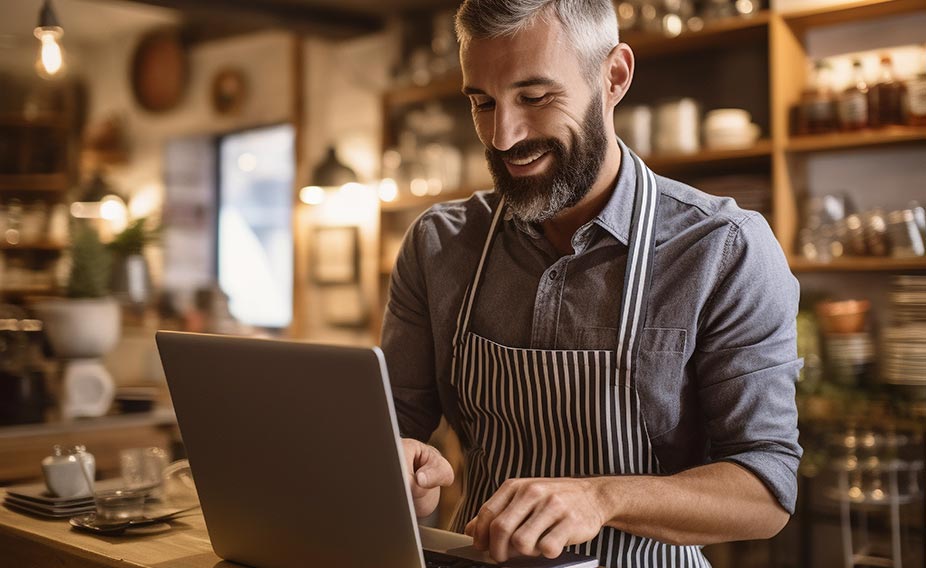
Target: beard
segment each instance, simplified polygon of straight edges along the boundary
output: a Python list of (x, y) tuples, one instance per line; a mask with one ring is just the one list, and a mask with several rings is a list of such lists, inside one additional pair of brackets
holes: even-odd
[[(597, 94), (590, 103), (583, 119), (580, 133), (570, 132), (571, 144), (568, 150), (563, 142), (555, 138), (527, 140), (518, 143), (508, 150), (500, 151), (493, 148), (486, 148), (486, 157), (496, 190), (503, 196), (513, 215), (524, 222), (537, 223), (553, 218), (556, 214), (579, 203), (590, 191), (599, 174), (607, 148), (607, 143), (601, 108), (601, 95)], [(512, 177), (506, 166), (504, 158), (516, 160), (535, 155), (541, 152), (550, 152), (553, 162), (545, 173), (529, 176)]]

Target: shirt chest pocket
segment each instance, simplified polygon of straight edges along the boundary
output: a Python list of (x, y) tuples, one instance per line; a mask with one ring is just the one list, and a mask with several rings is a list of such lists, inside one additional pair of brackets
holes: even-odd
[(641, 335), (635, 380), (649, 437), (654, 438), (675, 428), (680, 420), (683, 403), (684, 375), (687, 334), (686, 329), (668, 328), (644, 328)]

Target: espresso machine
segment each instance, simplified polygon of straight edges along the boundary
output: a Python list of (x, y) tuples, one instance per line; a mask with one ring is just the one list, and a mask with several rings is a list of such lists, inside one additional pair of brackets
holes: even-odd
[(21, 307), (0, 304), (0, 425), (11, 425), (43, 422), (45, 418), (45, 411), (49, 403), (46, 386), (47, 368), (46, 362), (42, 354), (43, 337), (41, 320), (30, 319)]

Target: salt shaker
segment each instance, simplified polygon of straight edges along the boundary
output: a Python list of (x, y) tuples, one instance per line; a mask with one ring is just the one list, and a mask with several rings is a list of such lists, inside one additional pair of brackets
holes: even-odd
[(53, 447), (53, 453), (42, 460), (42, 467), (48, 489), (56, 496), (68, 499), (91, 496), (93, 492), (92, 480), (95, 474), (95, 457), (87, 451), (84, 446), (77, 446), (64, 450), (58, 444)]

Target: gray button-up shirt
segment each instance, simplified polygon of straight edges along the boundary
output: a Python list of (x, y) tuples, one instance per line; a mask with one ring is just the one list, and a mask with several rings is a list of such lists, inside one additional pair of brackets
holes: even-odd
[[(796, 327), (799, 287), (767, 222), (760, 214), (738, 208), (732, 199), (712, 196), (670, 179), (656, 176), (659, 193), (656, 222), (656, 248), (648, 309), (641, 338), (636, 381), (647, 430), (663, 471), (669, 473), (720, 460), (735, 462), (757, 474), (788, 512), (794, 511), (797, 490), (796, 471), (802, 451), (799, 445), (794, 385), (802, 361), (796, 357)], [(614, 193), (598, 216), (577, 231), (572, 240), (574, 254), (561, 256), (537, 230), (506, 215), (486, 262), (485, 273), (473, 310), (471, 331), (505, 346), (541, 349), (615, 349), (636, 175), (628, 149), (621, 142), (622, 160)], [(450, 382), (452, 340), (465, 290), (472, 280), (499, 195), (482, 191), (468, 199), (436, 205), (423, 214), (408, 231), (394, 269), (383, 327), (383, 345), (402, 435), (427, 440), (444, 414), (467, 448), (456, 393)]]

